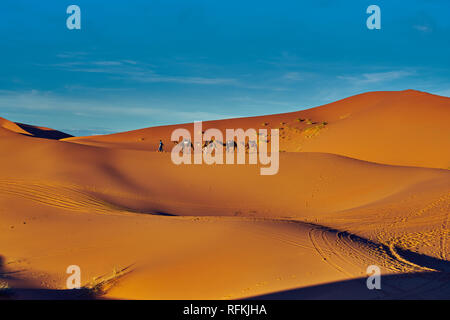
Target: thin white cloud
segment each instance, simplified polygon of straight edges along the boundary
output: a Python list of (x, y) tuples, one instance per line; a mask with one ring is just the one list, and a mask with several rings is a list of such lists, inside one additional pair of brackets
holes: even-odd
[(193, 84), (210, 85), (231, 84), (235, 84), (237, 83), (235, 79), (227, 78), (217, 78), (195, 77), (173, 76), (164, 76), (156, 74), (137, 74), (131, 75), (129, 79), (139, 82), (156, 83), (172, 83)]
[(58, 68), (59, 69), (72, 72), (95, 73), (106, 74), (114, 76), (116, 79), (127, 80), (144, 83), (177, 83), (186, 84), (209, 85), (229, 85), (231, 84), (238, 85), (238, 80), (230, 78), (208, 77), (190, 76), (162, 75), (157, 73), (146, 65), (139, 65), (136, 61), (130, 60), (121, 60), (119, 61), (94, 61), (90, 62), (78, 61), (70, 61), (48, 65), (39, 65), (42, 67)]
[(431, 92), (438, 95), (448, 97), (450, 97), (450, 89), (445, 89), (441, 90), (437, 90), (437, 91), (432, 90), (429, 92)]
[(286, 72), (282, 77), (282, 79), (287, 80), (294, 81), (298, 81), (303, 79), (303, 78), (299, 72)]
[(431, 32), (432, 30), (432, 28), (430, 26), (426, 25), (414, 25), (413, 28), (421, 32), (426, 33)]
[[(51, 92), (45, 92), (36, 90), (32, 90), (19, 92), (14, 91), (0, 90), (0, 110), (29, 111), (57, 112), (81, 116), (91, 116), (93, 117), (113, 114), (117, 116), (129, 116), (152, 117), (156, 116), (163, 117), (167, 117), (167, 108), (153, 107), (141, 102), (125, 101), (109, 101), (90, 99), (92, 100), (71, 98), (55, 94)], [(208, 120), (228, 118), (231, 116), (213, 112), (193, 111), (186, 111), (175, 108), (170, 108), (170, 117), (176, 122), (190, 122), (196, 120)]]
[(369, 73), (364, 73), (360, 75), (356, 76), (338, 76), (338, 78), (342, 80), (346, 80), (358, 84), (370, 84), (381, 83), (391, 81), (410, 76), (414, 74), (414, 72), (403, 70), (398, 70), (394, 71), (383, 72)]
[(57, 54), (56, 57), (63, 59), (74, 58), (87, 56), (89, 54), (86, 52), (62, 52), (64, 53)]
[[(211, 86), (218, 85), (223, 85), (254, 90), (286, 91), (291, 90), (281, 83), (270, 85), (260, 85), (256, 84), (255, 79), (261, 79), (257, 78), (253, 75), (241, 75), (238, 77), (228, 77), (200, 76), (164, 74), (157, 72), (157, 66), (150, 64), (128, 59), (108, 60), (99, 61), (97, 60), (90, 61), (86, 58), (85, 53), (75, 54), (67, 53), (58, 55), (62, 58), (67, 58), (60, 62), (46, 65), (38, 64), (39, 67), (71, 72), (103, 74), (107, 76), (109, 80), (129, 81), (139, 83), (169, 83), (180, 84), (203, 85)], [(304, 80), (305, 73), (293, 72), (286, 73), (276, 80), (293, 81)], [(218, 66), (203, 64), (197, 64), (196, 69), (196, 74), (200, 70), (207, 71)]]
[(92, 64), (102, 66), (119, 66), (123, 64), (123, 62), (121, 61), (95, 61), (97, 62), (93, 62)]
[(138, 62), (133, 60), (123, 60), (123, 62), (130, 64), (136, 65)]

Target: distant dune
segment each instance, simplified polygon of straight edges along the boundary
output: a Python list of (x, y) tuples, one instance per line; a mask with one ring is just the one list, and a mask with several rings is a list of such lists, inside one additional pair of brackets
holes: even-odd
[(72, 136), (63, 132), (48, 128), (35, 126), (21, 123), (15, 123), (0, 117), (0, 128), (6, 129), (16, 133), (18, 133), (39, 138), (50, 139), (56, 140), (73, 137)]
[[(446, 299), (450, 298), (450, 253), (449, 248), (450, 168), (450, 99), (415, 91), (366, 93), (313, 109), (285, 114), (206, 122), (203, 128), (282, 128), (279, 174), (262, 177), (256, 165), (173, 165), (169, 153), (154, 152), (161, 137), (169, 148), (170, 132), (177, 127), (192, 129), (191, 124), (150, 128), (110, 135), (56, 140), (35, 138), (43, 128), (17, 124), (0, 118), (0, 282), (7, 283), (11, 289), (0, 294), (0, 299), (107, 298), (134, 299), (234, 299), (255, 297), (281, 299), (395, 299), (399, 298)], [(81, 266), (83, 290), (77, 293), (65, 289), (67, 267), (74, 264)], [(382, 291), (366, 289), (367, 268), (370, 264), (379, 266), (382, 272)]]
[[(280, 128), (280, 150), (291, 152), (321, 152), (337, 154), (363, 160), (386, 164), (441, 168), (450, 169), (450, 127), (449, 123), (450, 107), (450, 98), (438, 96), (413, 90), (380, 92), (365, 93), (322, 106), (292, 113), (204, 122), (203, 129), (217, 128), (225, 132), (225, 128), (268, 128)], [(142, 150), (156, 150), (160, 138), (169, 146), (170, 136), (174, 128), (182, 127), (192, 131), (192, 124), (156, 127), (115, 134), (100, 136), (68, 138), (68, 141), (86, 144)]]

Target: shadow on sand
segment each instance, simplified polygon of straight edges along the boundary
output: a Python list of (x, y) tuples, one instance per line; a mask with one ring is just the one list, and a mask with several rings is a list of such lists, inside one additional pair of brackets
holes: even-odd
[[(251, 297), (248, 299), (301, 300), (313, 300), (330, 299), (335, 300), (356, 299), (360, 300), (377, 299), (450, 299), (450, 262), (422, 254), (399, 248), (395, 248), (397, 255), (407, 263), (415, 264), (423, 268), (431, 269), (436, 271), (429, 271), (425, 269), (421, 272), (404, 273), (392, 274), (381, 276), (381, 290), (369, 290), (366, 283), (367, 278), (358, 278), (312, 286), (292, 289)], [(340, 238), (347, 238), (354, 242), (361, 243), (366, 246), (379, 248), (382, 247), (384, 251), (391, 255), (389, 248), (385, 245), (375, 243), (365, 238), (343, 231), (311, 223), (308, 223), (310, 226), (333, 234)]]
[(446, 272), (422, 272), (418, 273), (398, 274), (381, 276), (381, 290), (374, 289), (370, 291), (367, 287), (367, 278), (361, 278), (318, 285), (270, 293), (249, 298), (251, 300), (355, 300), (389, 299), (402, 300), (410, 299), (441, 300), (446, 300), (450, 299), (450, 274)]
[[(367, 278), (360, 278), (280, 291), (247, 298), (251, 300), (359, 300), (382, 299), (423, 299), (446, 300), (450, 299), (450, 262), (405, 250), (397, 250), (398, 254), (410, 261), (420, 262), (421, 266), (432, 268), (437, 271), (431, 271), (399, 274), (381, 275), (381, 290), (368, 290), (367, 285)], [(20, 277), (21, 273), (26, 270), (10, 271), (5, 267), (4, 258), (0, 255), (0, 284), (14, 284), (8, 287), (0, 287), (0, 299), (41, 300), (93, 300), (102, 298), (89, 289), (65, 290), (34, 288), (24, 279)]]
[(19, 127), (33, 135), (33, 137), (42, 138), (46, 139), (57, 140), (66, 138), (73, 137), (73, 136), (60, 131), (55, 130), (51, 129), (46, 130), (42, 129), (29, 125), (20, 123), (16, 123)]
[(4, 258), (0, 255), (0, 300), (89, 300), (98, 299), (99, 297), (92, 293), (89, 289), (67, 290), (48, 289), (27, 287), (27, 281), (21, 278), (20, 275), (25, 270), (13, 271), (6, 271), (5, 262)]

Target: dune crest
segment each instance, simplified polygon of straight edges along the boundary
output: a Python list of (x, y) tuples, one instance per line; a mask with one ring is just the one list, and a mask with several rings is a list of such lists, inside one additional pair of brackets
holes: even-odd
[(7, 130), (11, 132), (25, 135), (40, 138), (56, 140), (73, 137), (72, 136), (63, 132), (49, 128), (36, 126), (20, 123), (16, 123), (0, 117), (0, 128)]
[[(450, 130), (450, 98), (438, 96), (413, 90), (374, 92), (364, 93), (322, 106), (296, 112), (264, 116), (221, 120), (203, 122), (204, 129), (217, 128), (224, 132), (228, 128), (260, 128), (280, 130), (280, 150), (288, 152), (320, 152), (336, 154), (373, 162), (395, 165), (450, 169)], [(70, 138), (65, 140), (75, 143), (136, 150), (156, 150), (160, 138), (166, 142), (166, 146), (170, 147), (170, 134), (176, 128), (185, 128), (192, 131), (193, 124), (178, 125), (155, 127), (108, 135), (100, 136)]]
[[(160, 138), (168, 137), (175, 126), (158, 127), (104, 136), (61, 139), (36, 139), (46, 128), (21, 125), (0, 118), (0, 299), (88, 299), (105, 298), (136, 299), (230, 299), (253, 298), (298, 299), (346, 299), (449, 298), (450, 171), (442, 168), (448, 163), (449, 99), (415, 91), (367, 93), (308, 110), (278, 115), (206, 122), (204, 128), (251, 127), (283, 128), (282, 147), (290, 152), (280, 152), (280, 170), (275, 176), (260, 176), (258, 165), (174, 165), (169, 154), (154, 152)], [(83, 290), (75, 294), (66, 288), (68, 265), (78, 265), (81, 269)], [(383, 291), (368, 290), (365, 283), (367, 266), (376, 265), (381, 269)]]

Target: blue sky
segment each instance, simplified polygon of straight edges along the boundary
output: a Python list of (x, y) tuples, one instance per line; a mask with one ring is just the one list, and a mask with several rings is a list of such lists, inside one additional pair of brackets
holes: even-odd
[[(218, 0), (137, 0), (120, 1), (88, 0), (27, 0), (2, 0), (0, 4), (0, 116), (16, 121), (47, 126), (78, 135), (110, 133), (157, 125), (294, 111), (320, 105), (366, 91), (416, 89), (450, 97), (450, 0), (369, 0), (252, 1)], [(66, 9), (71, 3), (81, 7), (82, 30), (67, 30), (66, 25)], [(368, 30), (366, 26), (366, 7), (376, 3), (381, 9), (381, 30)]]

